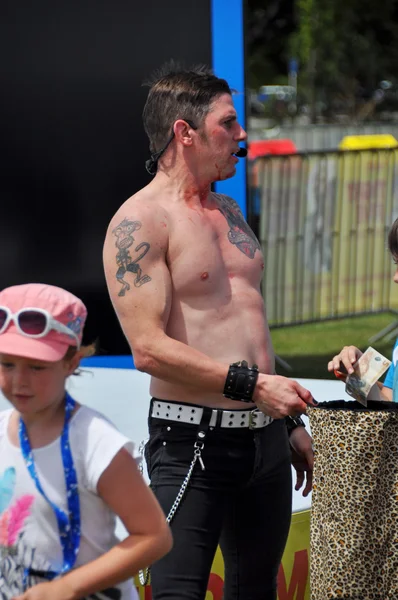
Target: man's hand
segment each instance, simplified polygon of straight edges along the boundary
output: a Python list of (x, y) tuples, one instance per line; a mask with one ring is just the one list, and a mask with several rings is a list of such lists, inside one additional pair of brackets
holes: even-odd
[(253, 400), (259, 409), (265, 414), (277, 419), (283, 418), (287, 416), (297, 416), (306, 412), (307, 405), (317, 405), (314, 400), (310, 391), (303, 387), (296, 381), (282, 376), (274, 375), (265, 375), (260, 373), (258, 377), (253, 396)]
[(62, 578), (49, 582), (41, 583), (30, 588), (21, 595), (13, 597), (12, 600), (74, 600), (75, 597), (67, 585), (65, 585), (65, 580)]
[(342, 368), (346, 370), (346, 374), (351, 375), (354, 371), (353, 366), (363, 354), (357, 347), (353, 346), (345, 346), (340, 352), (339, 354), (335, 355), (332, 359), (328, 364), (328, 371), (332, 372), (336, 371), (340, 373)]
[(296, 471), (296, 481), (295, 490), (297, 491), (301, 489), (305, 480), (305, 486), (302, 495), (306, 498), (312, 489), (313, 475), (313, 470), (314, 458), (312, 444), (312, 439), (304, 427), (299, 426), (292, 431), (289, 439), (291, 447), (292, 457), (292, 464)]

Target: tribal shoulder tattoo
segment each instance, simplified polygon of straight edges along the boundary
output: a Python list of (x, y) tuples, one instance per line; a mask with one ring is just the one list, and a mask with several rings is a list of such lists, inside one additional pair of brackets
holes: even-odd
[(126, 291), (130, 290), (130, 284), (124, 278), (127, 272), (135, 273), (134, 284), (135, 287), (139, 287), (152, 280), (150, 276), (144, 275), (139, 263), (144, 257), (150, 249), (150, 244), (146, 242), (142, 242), (135, 247), (134, 252), (139, 253), (139, 255), (133, 258), (130, 254), (129, 248), (134, 244), (135, 239), (132, 234), (135, 231), (140, 229), (142, 225), (140, 221), (135, 221), (125, 218), (118, 226), (113, 229), (112, 234), (116, 237), (115, 245), (118, 250), (116, 257), (116, 263), (118, 267), (116, 274), (116, 278), (122, 287), (117, 296), (124, 296)]
[(251, 259), (254, 258), (256, 250), (261, 250), (260, 244), (255, 235), (243, 217), (241, 210), (237, 202), (230, 198), (221, 194), (214, 194), (216, 197), (218, 205), (218, 209), (223, 215), (227, 221), (230, 228), (228, 234), (228, 238), (231, 244), (235, 245), (241, 252)]

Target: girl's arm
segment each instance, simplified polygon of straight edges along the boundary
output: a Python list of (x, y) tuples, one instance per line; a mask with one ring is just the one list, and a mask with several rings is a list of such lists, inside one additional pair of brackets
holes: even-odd
[(380, 400), (389, 401), (393, 401), (393, 390), (390, 388), (386, 386), (381, 382), (376, 382), (378, 387), (380, 391)]
[(168, 552), (172, 546), (172, 536), (164, 514), (154, 495), (142, 477), (132, 456), (123, 448), (115, 456), (98, 481), (97, 490), (99, 495), (121, 520), (129, 533), (128, 537), (103, 555), (87, 564), (73, 570), (61, 578), (48, 583), (38, 584), (14, 600), (77, 600), (118, 584), (136, 575), (139, 570), (150, 565)]
[(71, 598), (75, 600), (115, 585), (137, 574), (140, 569), (148, 566), (168, 552), (172, 546), (172, 537), (163, 512), (153, 494), (140, 474), (135, 461), (126, 449), (121, 449), (99, 479), (97, 487), (99, 495), (115, 514), (119, 516), (130, 535), (101, 557), (71, 572), (62, 578), (62, 583), (74, 592)]

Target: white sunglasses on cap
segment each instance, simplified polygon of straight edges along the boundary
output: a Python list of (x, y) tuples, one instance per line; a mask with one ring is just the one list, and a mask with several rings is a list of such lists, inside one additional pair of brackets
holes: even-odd
[(41, 308), (27, 307), (21, 309), (13, 314), (8, 307), (0, 306), (0, 335), (5, 332), (11, 321), (13, 321), (19, 333), (27, 337), (38, 339), (46, 336), (52, 330), (65, 334), (70, 337), (74, 338), (78, 349), (80, 348), (80, 342), (78, 336), (73, 330), (62, 323), (54, 319), (49, 312)]

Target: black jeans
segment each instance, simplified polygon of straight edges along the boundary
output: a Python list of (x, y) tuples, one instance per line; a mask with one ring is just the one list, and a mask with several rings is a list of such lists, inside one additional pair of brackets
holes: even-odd
[[(152, 567), (151, 576), (153, 600), (201, 600), (205, 598), (208, 580), (217, 545), (220, 544), (225, 566), (224, 600), (276, 600), (276, 580), (290, 525), (291, 513), (291, 489), (290, 449), (284, 420), (278, 420), (261, 429), (229, 429), (217, 427), (208, 431), (202, 452), (204, 471), (197, 460), (185, 495), (171, 524), (174, 541), (173, 550)], [(167, 516), (186, 476), (193, 457), (198, 426), (149, 417), (149, 441), (144, 449), (152, 488)]]

